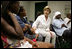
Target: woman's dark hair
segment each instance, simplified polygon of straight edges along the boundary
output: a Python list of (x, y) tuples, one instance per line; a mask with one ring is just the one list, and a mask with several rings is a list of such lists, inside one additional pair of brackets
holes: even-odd
[[(14, 4), (19, 1), (2, 1), (2, 16), (9, 24), (13, 25), (13, 23), (10, 17), (7, 12), (7, 10), (9, 10), (13, 4)], [(11, 10), (11, 12), (12, 12), (12, 11)]]
[(1, 8), (2, 12), (2, 15), (5, 16), (7, 9), (7, 7), (9, 3), (9, 1), (2, 1), (1, 4), (2, 6), (2, 10)]
[(67, 13), (67, 14), (68, 19), (71, 15), (70, 13)]
[(26, 10), (22, 7), (24, 6), (20, 6), (20, 10), (19, 11), (23, 12), (21, 11)]
[(21, 16), (20, 15), (20, 12), (23, 12), (23, 9), (25, 11), (24, 7), (22, 6), (21, 5), (19, 11), (17, 15)]
[(2, 1), (2, 7), (3, 15), (7, 14), (7, 10), (8, 10), (12, 11), (10, 12), (14, 12), (11, 10), (10, 9), (11, 9), (11, 6), (19, 1)]
[(7, 5), (7, 9), (13, 13), (17, 14), (19, 10), (20, 6), (19, 8), (19, 1), (10, 1), (8, 7)]

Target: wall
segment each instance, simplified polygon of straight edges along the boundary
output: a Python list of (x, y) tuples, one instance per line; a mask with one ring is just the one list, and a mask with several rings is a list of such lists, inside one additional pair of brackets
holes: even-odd
[[(51, 14), (49, 15), (51, 18), (52, 19), (54, 14), (56, 11), (60, 11), (62, 13), (62, 17), (63, 19), (66, 15), (65, 14), (65, 7), (71, 8), (71, 2), (69, 1), (48, 1), (48, 5), (50, 6), (51, 10)], [(40, 2), (46, 2), (44, 1), (20, 1), (20, 5), (24, 6), (24, 7), (27, 12), (28, 20), (30, 20), (34, 21), (35, 19), (35, 3)], [(67, 5), (69, 6), (66, 6)]]
[(44, 1), (20, 1), (20, 5), (23, 6), (24, 6), (24, 7), (27, 12), (28, 20), (34, 21), (35, 19), (35, 3), (40, 2), (46, 2)]
[(44, 1), (31, 1), (30, 4), (30, 8), (29, 12), (30, 10), (29, 17), (30, 19), (29, 20), (35, 21), (35, 3), (42, 2), (46, 2)]
[[(66, 17), (65, 12), (65, 7), (70, 8), (71, 8), (71, 2), (69, 1), (48, 1), (48, 5), (50, 6), (52, 13), (51, 11), (50, 17), (53, 18), (53, 16), (56, 11), (60, 11), (61, 13), (62, 18), (64, 19)], [(67, 5), (69, 6), (66, 6)]]

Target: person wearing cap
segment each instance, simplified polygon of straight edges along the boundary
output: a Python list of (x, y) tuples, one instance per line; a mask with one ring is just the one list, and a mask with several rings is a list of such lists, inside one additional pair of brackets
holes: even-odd
[(49, 16), (49, 15), (51, 12), (51, 10), (49, 6), (45, 6), (43, 10), (44, 14), (37, 17), (36, 21), (34, 22), (32, 26), (35, 30), (35, 32), (37, 35), (37, 37), (39, 33), (40, 34), (44, 37), (45, 37), (45, 41), (46, 43), (50, 43), (51, 37), (52, 39), (52, 43), (55, 47), (55, 44), (56, 36), (54, 32), (50, 31), (49, 27), (50, 27), (51, 20)]
[(55, 31), (58, 36), (62, 36), (67, 39), (69, 39), (71, 36), (71, 32), (70, 32), (65, 24), (64, 20), (61, 18), (61, 13), (58, 11), (54, 13), (56, 14), (53, 16), (53, 20), (52, 24)]

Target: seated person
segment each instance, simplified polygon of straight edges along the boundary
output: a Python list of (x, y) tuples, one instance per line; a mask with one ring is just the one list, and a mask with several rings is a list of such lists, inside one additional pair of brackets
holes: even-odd
[[(18, 16), (15, 14), (14, 14), (16, 17), (19, 23), (23, 29), (24, 33), (24, 35), (30, 39), (34, 39), (34, 37), (36, 41), (37, 38), (34, 31), (33, 32), (33, 28), (30, 27), (32, 26), (28, 24), (23, 22), (22, 19), (23, 16), (26, 16), (26, 13), (23, 7), (21, 5), (18, 15), (20, 16)], [(39, 35), (38, 40), (38, 41), (42, 41), (41, 36), (42, 35)], [(20, 17), (21, 17), (21, 18), (20, 19)]]
[(24, 6), (21, 6), (19, 11), (17, 15), (20, 16), (21, 19), (25, 24), (29, 24), (30, 25), (27, 20), (26, 12), (24, 8), (22, 7)]
[(43, 9), (44, 14), (37, 17), (36, 21), (34, 22), (32, 27), (34, 28), (35, 32), (37, 35), (36, 35), (37, 37), (40, 33), (42, 36), (43, 37), (45, 37), (45, 42), (50, 43), (51, 38), (52, 38), (52, 42), (51, 42), (55, 47), (55, 44), (56, 36), (54, 32), (50, 31), (49, 27), (50, 27), (51, 20), (49, 16), (48, 16), (51, 12), (51, 8), (50, 10), (49, 6), (44, 7), (44, 11)]
[[(34, 33), (30, 30), (32, 30), (30, 25), (27, 24), (23, 22), (19, 16), (14, 13), (12, 13), (16, 18), (18, 21), (18, 22), (22, 28), (25, 36), (28, 36), (28, 34), (32, 33), (32, 34)], [(32, 32), (30, 32), (27, 34), (27, 31), (30, 31)], [(26, 34), (25, 35), (25, 33), (26, 33)], [(28, 38), (29, 38), (30, 37), (28, 37)], [(34, 37), (33, 36), (33, 38), (34, 38)]]
[(54, 15), (52, 24), (55, 31), (57, 35), (62, 36), (66, 38), (70, 38), (71, 36), (71, 32), (70, 31), (65, 24), (63, 19), (61, 17), (61, 13), (59, 11), (55, 12), (55, 15)]
[(66, 18), (64, 20), (65, 23), (68, 28), (71, 29), (71, 13), (68, 13)]

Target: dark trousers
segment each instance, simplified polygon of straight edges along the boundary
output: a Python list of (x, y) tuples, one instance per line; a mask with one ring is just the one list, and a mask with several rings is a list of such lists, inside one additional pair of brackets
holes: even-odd
[(67, 30), (65, 30), (62, 36), (67, 40), (71, 40), (71, 29)]

